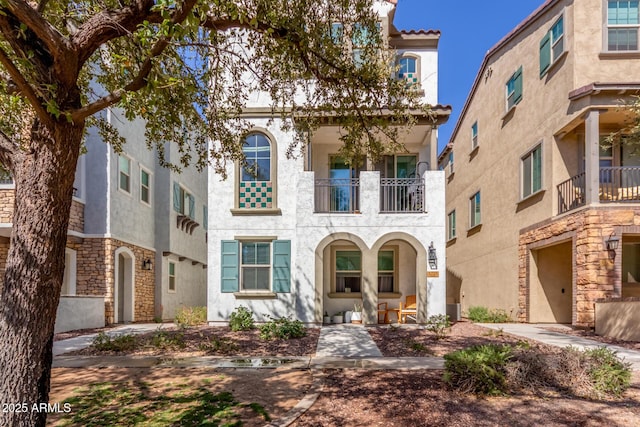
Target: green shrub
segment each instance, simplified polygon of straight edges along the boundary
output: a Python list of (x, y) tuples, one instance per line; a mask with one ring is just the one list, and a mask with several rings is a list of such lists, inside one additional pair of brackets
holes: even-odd
[(165, 350), (176, 349), (182, 349), (186, 347), (186, 341), (185, 343), (184, 333), (181, 331), (166, 331), (159, 328), (152, 334), (151, 340), (151, 345), (156, 348)]
[(485, 307), (481, 306), (475, 306), (469, 308), (467, 316), (469, 320), (473, 322), (482, 323), (507, 323), (512, 321), (509, 315), (505, 310), (499, 309), (489, 309)]
[(131, 334), (117, 335), (112, 337), (101, 331), (92, 341), (92, 346), (97, 350), (102, 351), (125, 352), (134, 350), (136, 346), (136, 340), (135, 336)]
[(200, 350), (209, 353), (218, 353), (227, 354), (232, 353), (238, 350), (238, 345), (230, 339), (225, 337), (221, 338), (214, 336), (208, 342), (200, 344)]
[(444, 381), (450, 386), (461, 391), (492, 395), (504, 394), (507, 390), (506, 371), (506, 365), (512, 355), (511, 347), (504, 345), (478, 345), (465, 349), (450, 353), (444, 356), (445, 366)]
[(298, 320), (293, 320), (288, 317), (284, 317), (276, 319), (271, 317), (271, 320), (260, 326), (260, 338), (263, 339), (268, 340), (276, 338), (281, 339), (299, 338), (307, 335), (304, 325)]
[(439, 315), (433, 315), (428, 318), (424, 328), (434, 333), (437, 339), (441, 339), (447, 337), (447, 329), (451, 327), (451, 323), (448, 316), (443, 314)]
[(239, 306), (231, 313), (229, 325), (232, 331), (245, 331), (249, 330), (254, 329), (255, 325), (254, 326), (253, 312), (247, 308), (243, 306)]
[(207, 311), (206, 307), (188, 307), (182, 306), (176, 310), (174, 319), (174, 323), (180, 327), (184, 328), (189, 327), (205, 324), (207, 319)]
[(617, 356), (616, 352), (605, 347), (593, 349), (589, 349), (584, 352), (589, 364), (587, 371), (597, 394), (619, 396), (630, 386), (631, 374), (630, 365), (621, 361)]

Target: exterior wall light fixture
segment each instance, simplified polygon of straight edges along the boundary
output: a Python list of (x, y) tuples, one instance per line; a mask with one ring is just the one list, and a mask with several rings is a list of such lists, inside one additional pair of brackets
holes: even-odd
[(429, 267), (433, 270), (437, 270), (437, 259), (436, 250), (433, 243), (432, 241), (428, 249), (428, 261)]
[(615, 231), (613, 231), (605, 242), (605, 245), (611, 259), (615, 258), (616, 252), (617, 248), (618, 250), (620, 238), (616, 235)]
[(152, 270), (153, 266), (151, 259), (147, 259), (143, 261), (142, 265), (142, 269), (145, 270)]

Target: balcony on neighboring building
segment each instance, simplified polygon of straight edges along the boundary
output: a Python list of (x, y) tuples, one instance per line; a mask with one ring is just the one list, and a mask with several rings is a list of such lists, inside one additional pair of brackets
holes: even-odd
[[(597, 202), (602, 203), (640, 203), (640, 166), (609, 166), (599, 168), (599, 183), (598, 198)], [(568, 179), (557, 186), (558, 194), (558, 212), (561, 214), (586, 205), (586, 174), (583, 172)]]

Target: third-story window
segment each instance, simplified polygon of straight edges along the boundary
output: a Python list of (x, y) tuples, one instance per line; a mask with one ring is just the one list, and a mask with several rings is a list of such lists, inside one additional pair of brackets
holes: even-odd
[(195, 219), (195, 197), (182, 187), (178, 183), (174, 181), (173, 190), (173, 206), (175, 211), (180, 214), (188, 216), (193, 219)]
[(454, 210), (448, 214), (448, 240), (453, 240), (456, 236), (456, 211)]
[(140, 174), (140, 198), (142, 202), (149, 204), (150, 202), (150, 175), (146, 170), (141, 169)]
[(119, 155), (119, 163), (118, 161), (119, 169), (119, 188), (127, 193), (131, 193), (131, 176), (130, 172), (131, 168), (131, 160), (123, 155)]
[(474, 227), (481, 224), (481, 195), (479, 191), (473, 195), (470, 199), (470, 228)]
[(564, 51), (564, 20), (562, 15), (554, 24), (551, 28), (545, 35), (540, 42), (540, 77), (544, 76), (552, 64), (557, 61)]
[(416, 58), (412, 57), (403, 57), (398, 60), (399, 66), (398, 75), (398, 79), (406, 81), (409, 86), (418, 85), (420, 84), (418, 73), (418, 63)]
[(477, 121), (472, 125), (471, 130), (471, 144), (472, 150), (476, 148), (478, 145), (478, 125)]
[(522, 67), (520, 67), (510, 78), (506, 84), (506, 107), (507, 111), (509, 110), (521, 101), (522, 98), (523, 86)]
[(607, 1), (607, 26), (606, 30), (607, 46), (607, 51), (638, 51), (638, 43), (640, 24), (640, 14), (639, 1)]
[(542, 146), (540, 144), (521, 159), (522, 165), (522, 199), (541, 190), (542, 188)]

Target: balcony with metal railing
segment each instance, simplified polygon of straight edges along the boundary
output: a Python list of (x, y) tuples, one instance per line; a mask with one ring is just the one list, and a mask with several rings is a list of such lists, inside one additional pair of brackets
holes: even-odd
[(380, 183), (380, 213), (424, 213), (424, 179), (418, 178), (381, 178)]
[(329, 179), (315, 179), (315, 202), (314, 204), (316, 213), (358, 213), (360, 209), (360, 182), (359, 178), (333, 178)]
[[(599, 203), (640, 203), (640, 166), (611, 166), (611, 167), (599, 167)], [(558, 195), (558, 207), (559, 215), (585, 205), (586, 203), (586, 177), (584, 172), (557, 185)]]

